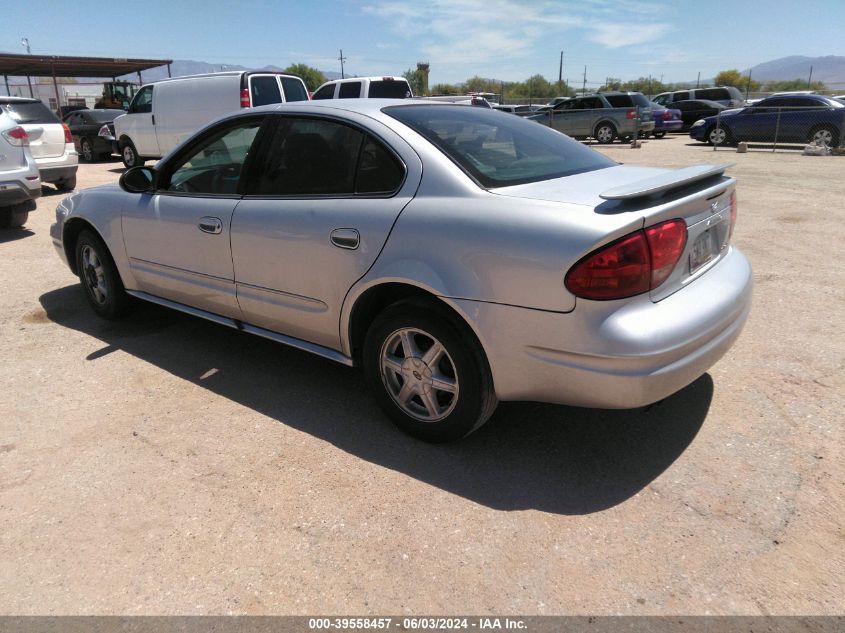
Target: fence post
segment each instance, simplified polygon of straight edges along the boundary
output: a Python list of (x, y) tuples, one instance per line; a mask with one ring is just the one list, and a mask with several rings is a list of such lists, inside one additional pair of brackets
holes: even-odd
[[(716, 120), (716, 129), (718, 133), (721, 129), (721, 123), (720, 119), (721, 111), (717, 111)], [(714, 152), (718, 150), (718, 145), (714, 142), (713, 144), (712, 142)], [(707, 134), (707, 132), (705, 129), (705, 134)]]
[(845, 151), (845, 111), (843, 111), (842, 122), (839, 128), (839, 148)]
[(634, 147), (636, 147), (636, 141), (638, 141), (640, 136), (641, 107), (638, 104), (636, 107), (635, 117), (634, 140)]
[(778, 108), (777, 114), (775, 134), (774, 141), (773, 149), (773, 153), (776, 151), (779, 134), (779, 128), (782, 108)]

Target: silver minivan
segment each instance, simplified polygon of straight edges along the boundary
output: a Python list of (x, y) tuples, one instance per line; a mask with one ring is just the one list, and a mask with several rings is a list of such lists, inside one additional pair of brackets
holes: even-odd
[(128, 113), (113, 120), (119, 151), (126, 167), (141, 165), (148, 159), (160, 158), (204, 126), (220, 116), (240, 109), (309, 99), (308, 90), (299, 76), (263, 71), (231, 71), (173, 78), (146, 85), (138, 90), (129, 106)]
[(720, 86), (722, 87), (701, 88), (661, 93), (654, 97), (652, 101), (665, 107), (671, 107), (671, 103), (690, 100), (707, 100), (716, 102), (731, 108), (741, 107), (746, 103), (741, 91), (737, 88), (732, 86)]

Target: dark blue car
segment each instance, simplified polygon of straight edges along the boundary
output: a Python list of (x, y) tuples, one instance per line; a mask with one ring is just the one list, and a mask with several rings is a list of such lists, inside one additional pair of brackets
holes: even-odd
[(824, 143), (830, 146), (838, 146), (845, 123), (845, 105), (834, 99), (820, 95), (803, 94), (772, 96), (745, 108), (724, 111), (718, 116), (710, 116), (695, 122), (690, 129), (690, 135), (693, 139), (715, 145), (727, 145), (745, 141), (791, 143)]

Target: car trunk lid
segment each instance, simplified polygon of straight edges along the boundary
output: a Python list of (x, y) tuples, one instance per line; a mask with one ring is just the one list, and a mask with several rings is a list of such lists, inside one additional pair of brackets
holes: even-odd
[(620, 165), (573, 176), (496, 189), (496, 194), (581, 205), (582, 213), (592, 214), (606, 232), (593, 246), (585, 250), (584, 255), (633, 231), (673, 219), (682, 219), (687, 226), (687, 240), (683, 252), (669, 277), (659, 286), (649, 292), (654, 302), (665, 298), (706, 272), (727, 253), (734, 215), (731, 207), (736, 181), (723, 175), (728, 165), (704, 165), (675, 170)]
[(61, 123), (54, 113), (42, 102), (37, 100), (26, 100), (22, 101), (3, 101), (1, 106), (13, 120), (26, 130), (30, 138), (30, 151), (33, 158), (47, 158), (61, 156), (65, 150), (65, 133)]

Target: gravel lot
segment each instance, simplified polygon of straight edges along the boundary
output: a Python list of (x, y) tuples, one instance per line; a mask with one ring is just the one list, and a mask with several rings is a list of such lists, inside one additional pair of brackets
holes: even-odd
[[(2, 363), (0, 376), (0, 614), (390, 614), (413, 613), (626, 614), (841, 614), (845, 609), (843, 413), (845, 409), (845, 269), (841, 257), (845, 236), (845, 157), (811, 157), (789, 154), (714, 152), (677, 136), (647, 143), (639, 151), (617, 144), (601, 150), (622, 162), (678, 167), (701, 162), (735, 162), (729, 173), (739, 178), (739, 219), (734, 239), (754, 264), (756, 285), (753, 313), (738, 343), (707, 375), (650, 411), (610, 412), (526, 403), (504, 403), (481, 432), (456, 445), (431, 446), (406, 438), (381, 415), (357, 372), (282, 346), (155, 306), (141, 306), (124, 322), (102, 322), (87, 308), (79, 284), (54, 253), (48, 230), (61, 194), (47, 187), (25, 230), (0, 233)], [(121, 163), (80, 165), (79, 188), (118, 180)]]

